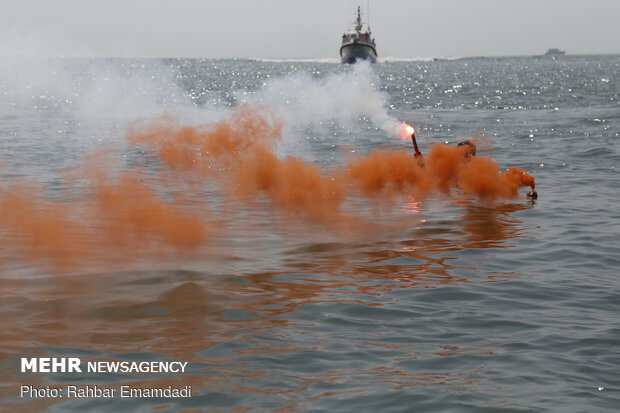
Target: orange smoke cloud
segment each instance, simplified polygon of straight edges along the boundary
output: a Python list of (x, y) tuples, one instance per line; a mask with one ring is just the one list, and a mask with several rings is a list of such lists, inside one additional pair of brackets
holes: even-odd
[(429, 174), (405, 149), (398, 151), (381, 151), (373, 150), (368, 156), (355, 159), (347, 163), (348, 181), (366, 196), (373, 196), (381, 194), (401, 194), (412, 190), (419, 195), (426, 195), (433, 185)]
[(97, 265), (114, 258), (127, 259), (146, 254), (153, 258), (168, 251), (184, 252), (194, 250), (208, 240), (208, 233), (201, 216), (182, 211), (182, 207), (162, 201), (143, 183), (131, 176), (123, 176), (117, 180), (102, 180), (94, 183), (90, 193), (73, 200), (57, 201), (46, 199), (35, 190), (13, 189), (5, 190), (0, 193), (0, 239), (11, 256), (25, 261), (53, 267), (61, 270), (75, 268), (83, 264)]
[(3, 191), (0, 196), (0, 235), (6, 240), (5, 247), (12, 257), (20, 257), (27, 260), (63, 267), (71, 265), (76, 262), (77, 258), (85, 253), (86, 239), (83, 232), (72, 220), (71, 206), (54, 203), (21, 189), (12, 191)]
[(263, 108), (257, 110), (246, 105), (242, 105), (233, 114), (231, 118), (214, 123), (197, 127), (181, 127), (170, 115), (164, 115), (150, 124), (146, 130), (131, 129), (128, 138), (130, 142), (142, 144), (147, 148), (156, 150), (161, 161), (171, 167), (178, 169), (192, 170), (203, 173), (210, 172), (212, 168), (220, 166), (218, 162), (229, 165), (232, 160), (258, 148), (264, 148), (273, 150), (281, 135), (282, 123), (274, 118), (270, 112)]
[(367, 196), (390, 193), (400, 194), (410, 191), (419, 196), (425, 196), (433, 190), (446, 193), (458, 188), (464, 192), (485, 200), (513, 198), (517, 196), (519, 187), (530, 186), (534, 189), (534, 178), (521, 169), (509, 168), (507, 172), (501, 174), (496, 163), (487, 157), (467, 157), (467, 146), (453, 147), (441, 144), (434, 144), (422, 165), (412, 156), (405, 151), (372, 151), (370, 155), (350, 161), (347, 166), (350, 182)]
[[(339, 215), (342, 202), (347, 196), (347, 187), (351, 185), (368, 197), (382, 193), (400, 194), (411, 191), (423, 197), (433, 190), (447, 193), (456, 188), (483, 199), (510, 198), (517, 195), (519, 187), (534, 184), (533, 178), (521, 170), (511, 169), (502, 174), (494, 162), (488, 158), (467, 156), (467, 146), (457, 147), (435, 144), (422, 164), (404, 151), (372, 151), (370, 155), (349, 161), (344, 171), (329, 171), (326, 175), (316, 167), (296, 158), (278, 159), (274, 153), (275, 145), (280, 137), (282, 124), (264, 110), (243, 105), (229, 119), (196, 128), (180, 127), (169, 117), (162, 117), (143, 131), (132, 130), (130, 140), (156, 150), (160, 159), (169, 166), (182, 170), (191, 169), (198, 172), (221, 170), (219, 181), (225, 192), (235, 194), (247, 200), (262, 194), (286, 213), (303, 216), (316, 220), (324, 220)], [(409, 133), (414, 129), (409, 125), (402, 123), (403, 134)]]
[(333, 222), (340, 217), (340, 207), (344, 198), (344, 194), (338, 177), (325, 175), (315, 166), (306, 163), (298, 158), (290, 157), (283, 160), (276, 157), (274, 153), (262, 148), (257, 148), (233, 167), (232, 172), (234, 177), (231, 183), (234, 187), (234, 191), (244, 199), (250, 199), (259, 195), (263, 194), (275, 205), (282, 209), (287, 215), (302, 216), (314, 221)]
[(324, 175), (320, 169), (297, 158), (280, 159), (274, 154), (275, 145), (281, 136), (282, 123), (274, 118), (263, 108), (252, 108), (244, 104), (229, 119), (195, 128), (180, 127), (168, 116), (160, 118), (143, 131), (133, 130), (130, 135), (130, 141), (156, 150), (161, 161), (173, 168), (181, 170), (192, 170), (201, 174), (206, 172), (215, 178), (225, 194), (247, 201), (263, 195), (288, 216), (299, 216), (313, 221), (334, 222), (340, 215), (340, 207), (344, 194), (337, 177)]
[(510, 168), (504, 173), (499, 172), (497, 164), (489, 158), (478, 157), (474, 157), (462, 172), (460, 178), (460, 187), (466, 192), (483, 199), (512, 198), (516, 196), (520, 187), (525, 186), (530, 186), (533, 190), (535, 187), (534, 178), (526, 173), (523, 169), (517, 168)]
[(106, 241), (110, 242), (114, 245), (123, 245), (147, 247), (151, 244), (183, 250), (191, 250), (205, 243), (207, 232), (200, 217), (184, 212), (160, 200), (141, 183), (134, 178), (124, 176), (116, 182), (99, 185), (95, 190), (96, 199), (95, 206), (95, 217), (99, 219), (101, 225), (100, 229)]
[[(534, 178), (521, 169), (511, 168), (502, 173), (490, 158), (467, 156), (467, 148), (434, 144), (422, 163), (404, 150), (373, 150), (369, 155), (350, 159), (343, 167), (325, 171), (298, 158), (279, 159), (274, 152), (283, 126), (267, 109), (241, 106), (227, 119), (211, 124), (194, 127), (181, 126), (169, 115), (160, 117), (143, 129), (131, 128), (128, 141), (155, 153), (161, 164), (150, 164), (147, 156), (134, 172), (111, 178), (116, 168), (99, 156), (85, 157), (82, 173), (90, 178), (90, 185), (79, 194), (59, 200), (48, 200), (37, 190), (0, 189), (0, 243), (5, 251), (23, 261), (68, 268), (80, 265), (132, 259), (137, 256), (157, 257), (166, 253), (189, 253), (196, 251), (213, 237), (213, 230), (209, 230), (206, 197), (203, 190), (205, 183), (212, 181), (219, 189), (214, 196), (235, 201), (240, 205), (248, 207), (261, 200), (266, 200), (286, 217), (300, 218), (332, 228), (357, 227), (364, 222), (343, 209), (346, 200), (359, 197), (380, 199), (402, 195), (424, 197), (434, 192), (448, 194), (457, 190), (484, 200), (515, 198), (521, 186), (535, 187)], [(182, 183), (199, 181), (203, 188), (194, 186), (179, 197), (171, 197), (183, 186), (167, 186), (164, 178), (169, 176)]]

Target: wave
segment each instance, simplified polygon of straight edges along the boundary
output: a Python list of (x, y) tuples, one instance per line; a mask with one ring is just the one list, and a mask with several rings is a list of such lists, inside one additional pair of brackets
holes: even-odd
[(248, 59), (257, 62), (280, 63), (298, 62), (301, 63), (327, 63), (332, 64), (336, 63), (339, 64), (341, 60), (338, 58), (325, 58), (327, 57), (319, 58), (264, 58), (252, 57)]
[(460, 56), (450, 57), (398, 57), (388, 56), (386, 57), (379, 57), (378, 60), (379, 63), (405, 62), (424, 62), (441, 61), (458, 60), (464, 58)]

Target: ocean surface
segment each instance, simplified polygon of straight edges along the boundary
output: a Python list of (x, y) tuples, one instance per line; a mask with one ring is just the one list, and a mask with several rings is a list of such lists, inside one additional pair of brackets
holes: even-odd
[[(436, 59), (343, 65), (327, 61), (172, 59), (1, 59), (0, 74), (0, 412), (193, 412), (212, 411), (345, 412), (616, 412), (620, 410), (620, 117), (620, 55)], [(400, 121), (415, 125), (418, 146), (428, 160), (435, 143), (451, 147), (466, 138), (477, 141), (477, 157), (493, 159), (499, 171), (519, 167), (535, 178), (538, 200), (527, 199), (527, 186), (511, 197), (481, 197), (454, 186), (422, 192), (401, 182), (371, 193), (349, 186), (330, 186), (348, 176), (352, 163), (379, 153), (412, 153), (411, 143), (391, 132)], [(77, 357), (85, 361), (188, 361), (185, 373), (20, 373), (21, 357)], [(82, 398), (20, 397), (20, 385), (60, 388), (67, 385), (117, 387), (123, 384), (145, 387), (192, 386), (192, 398)], [(244, 155), (256, 145), (265, 149), (265, 162), (250, 164)], [(382, 168), (379, 162), (361, 169), (371, 174)], [(216, 147), (215, 138), (230, 139)]]

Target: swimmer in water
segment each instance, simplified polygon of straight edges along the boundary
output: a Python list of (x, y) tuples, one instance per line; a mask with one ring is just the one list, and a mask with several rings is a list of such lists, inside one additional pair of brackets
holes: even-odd
[(463, 148), (464, 154), (466, 160), (469, 160), (471, 157), (476, 155), (476, 146), (471, 141), (467, 140), (460, 142), (456, 145), (458, 146), (456, 147)]

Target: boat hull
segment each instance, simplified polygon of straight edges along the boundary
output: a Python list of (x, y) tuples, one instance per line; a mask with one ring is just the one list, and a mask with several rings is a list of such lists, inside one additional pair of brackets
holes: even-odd
[(372, 46), (361, 43), (344, 44), (340, 50), (341, 62), (348, 64), (354, 63), (359, 60), (369, 60), (372, 64), (376, 62), (377, 55), (375, 50)]

